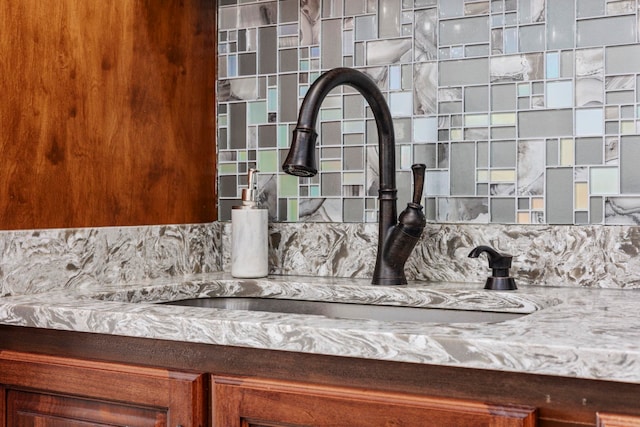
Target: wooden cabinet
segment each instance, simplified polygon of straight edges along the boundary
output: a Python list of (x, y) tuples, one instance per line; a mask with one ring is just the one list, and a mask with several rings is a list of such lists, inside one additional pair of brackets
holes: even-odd
[(270, 380), (213, 376), (212, 381), (212, 391), (213, 425), (217, 427), (284, 427), (288, 426), (323, 427), (348, 425), (352, 427), (391, 426), (413, 426), (426, 425), (444, 427), (478, 427), (482, 426), (509, 427), (527, 427), (536, 425), (536, 409), (528, 407), (494, 405), (472, 401), (436, 398), (407, 394), (365, 390), (343, 387), (325, 386)]
[(63, 427), (86, 426), (90, 425), (143, 427), (152, 426), (206, 426), (206, 419), (204, 375), (162, 369), (139, 367), (113, 363), (99, 362), (13, 352), (1, 352), (0, 357), (0, 427)]

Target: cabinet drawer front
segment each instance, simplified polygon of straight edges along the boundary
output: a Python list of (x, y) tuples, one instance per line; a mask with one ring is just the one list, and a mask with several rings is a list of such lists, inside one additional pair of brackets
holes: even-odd
[(351, 427), (368, 427), (376, 425), (410, 426), (429, 425), (444, 427), (490, 427), (534, 427), (536, 422), (536, 412), (535, 408), (503, 406), (461, 400), (434, 398), (414, 395), (363, 390), (343, 387), (332, 387), (277, 381), (213, 376), (213, 413), (214, 425), (218, 427), (283, 426), (325, 427), (347, 425)]

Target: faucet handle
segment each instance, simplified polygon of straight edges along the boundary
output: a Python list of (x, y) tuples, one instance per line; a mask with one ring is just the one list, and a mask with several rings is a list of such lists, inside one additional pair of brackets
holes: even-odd
[(422, 197), (425, 179), (425, 175), (426, 165), (424, 164), (412, 164), (414, 186), (413, 197), (412, 203), (419, 205), (421, 201)]
[(489, 266), (492, 270), (492, 275), (486, 280), (485, 289), (496, 290), (513, 290), (517, 289), (514, 278), (510, 277), (509, 270), (511, 266), (513, 255), (500, 253), (491, 247), (482, 245), (476, 247), (469, 253), (468, 257), (473, 258), (478, 258), (483, 252), (487, 252)]

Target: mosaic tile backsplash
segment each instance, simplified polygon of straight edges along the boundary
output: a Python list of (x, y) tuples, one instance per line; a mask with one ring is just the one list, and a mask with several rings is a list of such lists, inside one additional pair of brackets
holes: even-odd
[(318, 176), (301, 179), (284, 174), (279, 167), (286, 154), (299, 105), (310, 85), (324, 71), (340, 66), (355, 67), (371, 76), (386, 96), (394, 119), (397, 150), (397, 181), (400, 210), (411, 195), (411, 163), (427, 164), (424, 204), (428, 219), (437, 222), (524, 224), (640, 224), (640, 20), (637, 0), (290, 0), (270, 1), (220, 0), (219, 5), (218, 124), (220, 220), (229, 220), (232, 205), (237, 204), (248, 168), (259, 168), (260, 202), (269, 209), (272, 221), (343, 222), (377, 222), (377, 135), (372, 116), (363, 98), (351, 88), (336, 89), (324, 100), (319, 119)]

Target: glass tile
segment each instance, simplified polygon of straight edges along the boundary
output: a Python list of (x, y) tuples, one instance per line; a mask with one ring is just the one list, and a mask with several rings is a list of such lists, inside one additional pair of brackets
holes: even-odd
[(472, 59), (456, 60), (441, 62), (438, 63), (439, 73), (438, 71), (439, 83), (442, 86), (452, 86), (478, 84), (486, 84), (489, 79), (489, 63), (488, 58), (476, 58)]
[(297, 177), (285, 174), (278, 174), (278, 193), (279, 197), (298, 197), (298, 182), (299, 178)]
[(449, 195), (449, 171), (426, 171), (425, 182), (425, 194), (428, 196), (445, 196)]
[(465, 122), (465, 126), (488, 126), (489, 122), (487, 114), (466, 114), (464, 117)]
[[(328, 46), (342, 46), (342, 19), (333, 19), (329, 20), (321, 20), (321, 45)], [(321, 49), (321, 60), (322, 68), (327, 69), (338, 67), (342, 65), (342, 53), (340, 49)]]
[(389, 67), (389, 90), (402, 90), (402, 71), (401, 67), (396, 65)]
[[(571, 109), (557, 109), (559, 110), (536, 111), (520, 111), (518, 114), (518, 129), (519, 137), (526, 138), (547, 137), (569, 135), (573, 135), (573, 113)], [(581, 119), (585, 119), (585, 115), (581, 115)], [(589, 125), (583, 122), (585, 127)]]
[(565, 166), (574, 165), (574, 143), (572, 139), (560, 139), (560, 165)]
[(516, 145), (515, 141), (491, 141), (490, 150), (491, 167), (516, 167)]
[(340, 108), (334, 108), (330, 109), (324, 108), (320, 110), (320, 118), (322, 121), (339, 120), (342, 118), (342, 109)]
[(576, 36), (576, 47), (603, 46), (610, 46), (634, 43), (636, 40), (636, 30), (637, 22), (634, 15), (629, 15), (625, 16), (611, 16), (577, 21)]
[(489, 171), (484, 169), (478, 169), (477, 172), (477, 181), (485, 183), (489, 181)]
[(620, 172), (620, 190), (621, 194), (629, 194), (640, 193), (640, 169), (638, 166), (638, 159), (640, 159), (640, 136), (635, 135), (631, 136), (625, 136), (621, 137), (619, 150)]
[(342, 168), (342, 162), (339, 160), (322, 160), (320, 163), (320, 170), (323, 172), (331, 172), (340, 171)]
[(365, 183), (365, 176), (363, 172), (345, 172), (344, 174), (343, 172), (342, 184), (345, 185), (364, 185)]
[(546, 54), (546, 78), (550, 79), (554, 79), (560, 77), (560, 73), (559, 54), (556, 52), (550, 52)]
[(237, 174), (237, 164), (235, 163), (220, 163), (218, 166), (218, 173), (221, 175), (226, 175)]
[(491, 115), (491, 124), (501, 126), (508, 125), (512, 126), (516, 124), (516, 113), (495, 113)]
[(571, 81), (555, 81), (546, 83), (546, 104), (548, 108), (565, 108), (573, 106), (573, 85)]
[(520, 224), (529, 224), (530, 222), (530, 216), (529, 212), (518, 212), (517, 217), (517, 223)]
[(363, 199), (343, 199), (343, 218), (344, 222), (351, 222), (360, 223), (364, 221), (364, 203)]
[(437, 139), (437, 129), (438, 125), (436, 117), (418, 117), (413, 119), (413, 140), (416, 142), (435, 142)]
[(277, 172), (279, 169), (277, 150), (259, 150), (258, 153), (258, 168), (260, 171), (265, 173), (270, 172)]
[(491, 182), (497, 183), (500, 182), (515, 182), (516, 178), (516, 174), (515, 170), (503, 170), (495, 169), (490, 171)]
[(602, 138), (577, 138), (575, 146), (575, 157), (576, 165), (598, 165), (603, 163), (603, 142)]
[(588, 209), (588, 184), (580, 182), (575, 184), (575, 209)]
[(288, 199), (287, 202), (287, 221), (292, 222), (297, 222), (299, 218), (298, 217), (298, 200), (294, 199)]
[(603, 197), (591, 197), (590, 201), (589, 214), (589, 222), (592, 224), (601, 224), (604, 218), (603, 215)]
[(321, 189), (321, 196), (342, 196), (341, 185), (341, 174), (338, 172), (320, 173)]
[(503, 32), (503, 52), (506, 54), (512, 54), (518, 52), (518, 32), (516, 28), (506, 28)]
[(619, 175), (617, 167), (601, 168), (594, 167), (590, 169), (590, 191), (592, 195), (611, 195), (618, 194), (618, 177)]
[(532, 198), (531, 203), (532, 201), (532, 206), (530, 207), (534, 210), (540, 210), (544, 209), (544, 199), (542, 198)]
[(547, 0), (546, 4), (547, 28), (547, 49), (551, 50), (562, 49), (574, 48), (575, 20), (575, 6), (572, 2), (564, 0)]
[(491, 207), (490, 212), (491, 218), (491, 222), (502, 223), (507, 224), (516, 222), (515, 213), (515, 200), (512, 198), (491, 198), (490, 203)]
[(413, 92), (398, 92), (389, 94), (389, 105), (391, 112), (392, 116), (396, 117), (401, 116), (411, 116), (413, 113)]
[(379, 20), (378, 37), (384, 39), (392, 37), (396, 37), (400, 35), (401, 7), (401, 0), (379, 0)]
[(346, 121), (346, 119), (343, 123), (343, 133), (364, 133), (365, 131), (365, 122), (361, 120), (355, 121)]
[(548, 224), (572, 224), (574, 219), (573, 216), (574, 192), (573, 179), (573, 168), (553, 168), (546, 171), (546, 210), (545, 212)]
[(277, 106), (278, 94), (277, 89), (273, 88), (269, 88), (267, 92), (268, 111), (271, 112), (277, 111)]
[(450, 148), (451, 152), (450, 167), (450, 179), (451, 195), (465, 195), (467, 196), (474, 195), (475, 187), (475, 180), (473, 174), (469, 173), (469, 170), (472, 169), (476, 162), (475, 155), (475, 143), (452, 143)]
[(249, 117), (248, 124), (251, 125), (267, 123), (267, 109), (266, 102), (262, 101), (258, 101), (256, 102), (252, 102), (248, 103), (249, 114), (248, 115)]
[(575, 114), (576, 120), (576, 135), (580, 136), (587, 135), (604, 135), (604, 113), (602, 108), (598, 108), (596, 109), (584, 109), (576, 110)]

